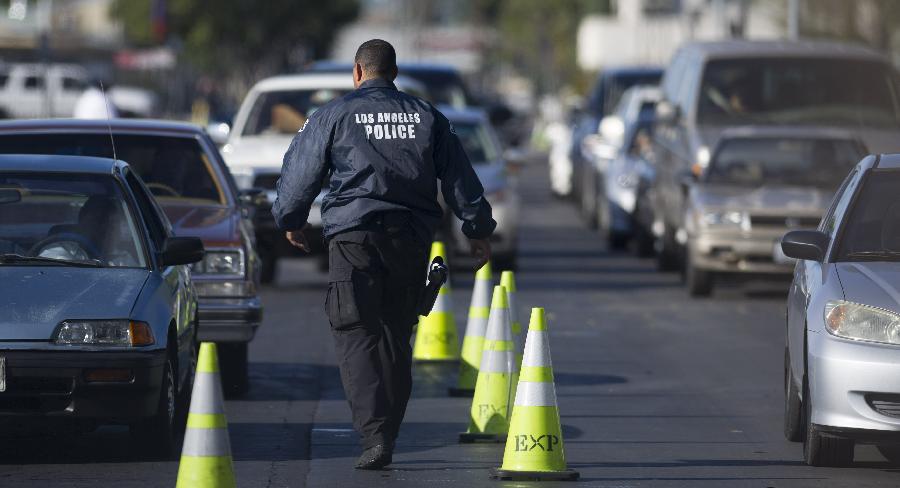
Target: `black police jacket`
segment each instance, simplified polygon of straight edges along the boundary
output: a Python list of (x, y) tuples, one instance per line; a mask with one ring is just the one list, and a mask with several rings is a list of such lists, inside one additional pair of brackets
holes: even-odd
[(391, 81), (374, 79), (365, 82), (356, 90), (327, 104), (311, 114), (292, 142), (284, 157), (281, 175), (277, 183), (277, 198), (271, 211), (280, 230), (298, 230), (306, 224), (310, 208), (322, 187), (322, 182), (330, 174), (327, 194), (321, 204), (325, 238), (364, 225), (373, 214), (392, 211), (410, 211), (423, 231), (432, 236), (442, 220), (442, 210), (437, 199), (437, 181), (440, 180), (443, 197), (448, 206), (463, 223), (462, 230), (468, 238), (488, 238), (496, 226), (490, 205), (483, 195), (483, 188), (448, 119), (429, 103), (397, 90)]

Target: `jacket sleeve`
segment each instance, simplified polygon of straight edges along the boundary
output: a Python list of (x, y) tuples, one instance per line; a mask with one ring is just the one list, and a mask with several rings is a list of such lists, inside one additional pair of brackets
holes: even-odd
[(330, 152), (333, 130), (323, 109), (312, 114), (293, 140), (284, 156), (281, 174), (276, 186), (277, 196), (272, 208), (272, 212), (277, 227), (283, 231), (294, 231), (305, 227), (312, 204), (320, 192), (322, 182), (330, 167)]
[(462, 222), (462, 231), (470, 239), (486, 239), (492, 234), (497, 224), (492, 217), (492, 208), (483, 195), (484, 190), (457, 136), (450, 123), (443, 114), (435, 109), (434, 146), (433, 156), (444, 199), (449, 207)]

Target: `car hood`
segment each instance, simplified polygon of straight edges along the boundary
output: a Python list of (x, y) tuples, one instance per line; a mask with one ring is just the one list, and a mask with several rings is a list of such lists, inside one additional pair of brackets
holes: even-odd
[(706, 184), (697, 184), (692, 190), (692, 197), (696, 206), (707, 208), (732, 209), (751, 212), (774, 213), (781, 215), (821, 215), (826, 209), (832, 197), (832, 192), (810, 187), (786, 186), (778, 186), (770, 185), (752, 188), (739, 186)]
[(230, 141), (222, 151), (225, 160), (229, 167), (242, 169), (259, 168), (274, 168), (280, 171), (285, 153), (290, 145), (294, 135), (253, 136), (246, 136)]
[(0, 340), (49, 340), (59, 322), (69, 319), (115, 319), (130, 318), (131, 311), (149, 274), (149, 270), (124, 268), (83, 268), (52, 266), (0, 266), (0, 311)]
[(900, 262), (844, 262), (835, 264), (846, 300), (853, 302), (891, 310), (900, 313)]
[(240, 218), (239, 211), (235, 208), (216, 206), (194, 206), (181, 203), (168, 203), (161, 200), (161, 206), (174, 227), (175, 235), (200, 238), (206, 247), (232, 245), (240, 242), (238, 222)]

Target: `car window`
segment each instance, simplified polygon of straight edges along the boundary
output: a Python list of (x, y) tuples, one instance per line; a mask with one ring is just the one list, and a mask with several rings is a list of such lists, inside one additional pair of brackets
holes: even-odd
[(854, 140), (775, 137), (736, 138), (724, 141), (719, 147), (703, 176), (707, 183), (742, 186), (781, 185), (818, 187), (832, 192), (863, 155), (858, 144)]
[(900, 171), (893, 169), (872, 169), (867, 176), (860, 181), (855, 199), (851, 199), (846, 217), (842, 219), (842, 227), (836, 261), (878, 260), (900, 261), (900, 194), (896, 191), (900, 183)]
[(730, 124), (760, 123), (836, 125), (898, 128), (900, 124), (900, 100), (893, 71), (886, 63), (874, 61), (841, 59), (766, 58), (762, 59), (723, 60), (711, 61), (704, 70), (697, 116), (699, 124)]
[(312, 89), (310, 90), (290, 90), (263, 92), (259, 93), (249, 113), (242, 135), (293, 135), (301, 129), (309, 116), (322, 106), (334, 99), (348, 93), (350, 89)]
[(142, 186), (132, 172), (126, 172), (126, 181), (130, 189), (134, 196), (148, 229), (151, 239), (154, 244), (156, 250), (162, 250), (166, 238), (168, 234), (166, 226), (161, 218), (159, 213)]
[(65, 90), (82, 92), (86, 88), (86, 84), (81, 80), (76, 78), (68, 77), (64, 77), (62, 80), (62, 88)]
[(24, 88), (30, 90), (36, 90), (44, 88), (44, 78), (40, 76), (33, 75), (25, 77), (24, 82)]
[[(117, 157), (127, 162), (138, 174), (155, 197), (163, 203), (201, 205), (225, 205), (227, 201), (225, 194), (227, 187), (218, 177), (213, 167), (214, 161), (210, 160), (197, 138), (182, 137), (118, 134), (114, 136)], [(113, 158), (113, 153), (109, 134), (102, 133), (68, 133), (0, 135), (0, 154), (46, 154), (91, 156)]]
[(89, 262), (111, 267), (145, 267), (147, 261), (141, 242), (138, 223), (130, 210), (121, 188), (112, 176), (102, 175), (19, 173), (0, 173), (0, 254), (15, 254), (66, 261)]
[(496, 141), (485, 125), (477, 123), (453, 122), (453, 126), (460, 141), (468, 157), (473, 165), (482, 165), (492, 163), (498, 161), (500, 157), (500, 150)]

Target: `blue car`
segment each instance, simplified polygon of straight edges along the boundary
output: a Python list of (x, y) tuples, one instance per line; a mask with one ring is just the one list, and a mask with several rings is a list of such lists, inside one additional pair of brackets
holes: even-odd
[(174, 236), (168, 221), (137, 174), (124, 162), (100, 158), (62, 156), (0, 155), (0, 311), (0, 417), (66, 418), (81, 424), (121, 423), (129, 426), (139, 445), (161, 454), (171, 453), (177, 440), (179, 409), (187, 404), (196, 361), (197, 301), (188, 265), (203, 259), (204, 249), (200, 239)]

